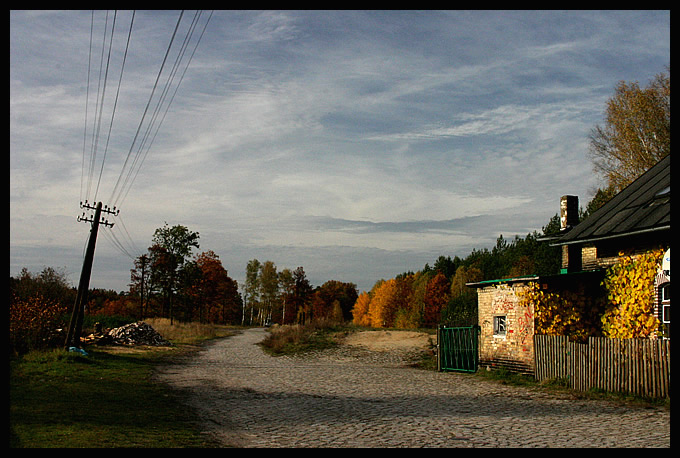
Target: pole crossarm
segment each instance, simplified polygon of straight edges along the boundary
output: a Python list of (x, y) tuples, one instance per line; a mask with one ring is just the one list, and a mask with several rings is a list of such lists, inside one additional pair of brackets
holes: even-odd
[[(110, 208), (106, 205), (103, 205), (101, 209), (101, 213), (106, 213), (115, 216), (119, 214), (120, 210), (115, 207)], [(81, 215), (77, 217), (77, 222), (87, 222), (94, 223), (94, 216), (86, 216), (85, 210)], [(84, 209), (96, 211), (98, 203), (90, 204), (87, 200), (83, 203), (82, 201), (79, 206)], [(108, 227), (113, 227), (114, 223), (100, 218), (99, 224), (104, 225)]]

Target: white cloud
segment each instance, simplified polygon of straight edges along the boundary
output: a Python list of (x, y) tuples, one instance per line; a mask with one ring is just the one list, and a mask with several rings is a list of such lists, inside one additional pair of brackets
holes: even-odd
[[(604, 103), (619, 80), (647, 80), (670, 60), (668, 12), (618, 12), (216, 11), (158, 135), (122, 206), (121, 221), (112, 231), (121, 240), (130, 236), (137, 249), (146, 250), (154, 230), (165, 223), (182, 224), (201, 233), (202, 249), (215, 249), (236, 277), (255, 256), (292, 267), (302, 264), (309, 275), (355, 275), (369, 282), (432, 262), (440, 254), (466, 256), (472, 248), (484, 248), (503, 230), (522, 235), (545, 224), (556, 211), (560, 194), (583, 194), (595, 184), (585, 156), (588, 130), (601, 120)], [(90, 23), (90, 12), (10, 12), (10, 271), (75, 262), (69, 269), (77, 273), (88, 227), (75, 222), (80, 184)], [(179, 12), (175, 11), (142, 11), (137, 14), (99, 198), (108, 199), (125, 160)], [(94, 270), (94, 285), (125, 289), (132, 261), (104, 237), (97, 251), (108, 271)], [(119, 12), (116, 43), (123, 44), (132, 12)], [(123, 47), (115, 47), (111, 81), (117, 80)], [(95, 12), (96, 30), (102, 31), (105, 11)], [(44, 217), (50, 220), (50, 228), (39, 225)]]

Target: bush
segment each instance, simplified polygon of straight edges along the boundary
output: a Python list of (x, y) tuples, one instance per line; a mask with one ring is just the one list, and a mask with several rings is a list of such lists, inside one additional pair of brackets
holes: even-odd
[(16, 298), (10, 302), (9, 325), (9, 336), (10, 354), (23, 354), (31, 350), (44, 348), (54, 345), (54, 340), (58, 335), (56, 330), (67, 325), (63, 320), (67, 308), (53, 300), (44, 299), (40, 294), (27, 298)]

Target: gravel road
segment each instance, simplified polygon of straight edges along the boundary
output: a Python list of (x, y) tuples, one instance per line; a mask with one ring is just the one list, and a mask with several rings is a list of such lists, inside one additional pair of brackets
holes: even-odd
[(307, 357), (270, 357), (256, 344), (264, 338), (266, 330), (255, 328), (211, 343), (191, 358), (158, 368), (158, 380), (184, 391), (187, 404), (199, 413), (206, 434), (211, 434), (222, 445), (248, 448), (267, 447), (303, 448), (384, 447), (670, 447), (670, 409), (634, 407), (603, 401), (576, 400), (565, 394), (553, 394), (537, 389), (509, 386), (459, 373), (443, 373), (405, 367), (402, 354), (369, 351), (345, 346)]

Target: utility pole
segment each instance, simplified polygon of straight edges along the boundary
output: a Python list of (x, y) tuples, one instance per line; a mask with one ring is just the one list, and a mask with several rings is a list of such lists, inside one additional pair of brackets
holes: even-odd
[(139, 262), (141, 270), (140, 283), (140, 314), (139, 318), (141, 321), (144, 317), (144, 287), (146, 272), (146, 268), (148, 260), (147, 255), (141, 255), (139, 258)]
[(95, 210), (95, 215), (91, 218), (85, 217), (85, 212), (77, 218), (77, 222), (91, 222), (91, 229), (87, 249), (81, 273), (77, 295), (72, 311), (67, 337), (65, 343), (65, 349), (67, 350), (71, 347), (80, 348), (80, 340), (84, 311), (84, 307), (87, 302), (88, 291), (94, 255), (96, 240), (100, 224), (110, 227), (114, 225), (106, 220), (102, 221), (101, 216), (102, 212), (116, 215), (120, 212), (114, 208), (110, 209), (106, 206), (102, 207), (102, 203), (90, 204), (86, 200), (84, 204), (81, 201), (81, 208)]

